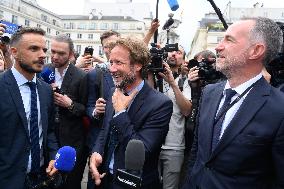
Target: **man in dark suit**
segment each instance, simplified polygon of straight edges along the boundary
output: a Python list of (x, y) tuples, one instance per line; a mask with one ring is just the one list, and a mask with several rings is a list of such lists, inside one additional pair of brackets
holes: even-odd
[[(223, 40), (216, 46), (217, 56), (216, 68), (228, 77), (228, 81), (206, 86), (202, 95), (197, 123), (198, 123), (191, 156), (189, 170), (188, 178), (183, 188), (186, 189), (196, 188), (207, 189), (221, 189), (225, 188), (236, 189), (257, 189), (284, 188), (284, 165), (283, 161), (284, 155), (284, 113), (283, 109), (284, 103), (284, 95), (268, 84), (261, 74), (263, 64), (269, 62), (280, 50), (283, 39), (282, 33), (276, 23), (269, 19), (260, 17), (258, 18), (247, 18), (234, 23), (227, 30)], [(228, 106), (228, 102), (232, 102)]]
[[(161, 146), (167, 134), (169, 121), (172, 113), (172, 103), (169, 98), (151, 88), (143, 79), (143, 74), (150, 60), (150, 55), (146, 45), (140, 40), (128, 38), (117, 39), (114, 47), (111, 51), (110, 58), (110, 70), (116, 87), (113, 91), (112, 99), (107, 102), (103, 125), (102, 129), (93, 149), (90, 164), (92, 175), (96, 185), (101, 185), (101, 178), (103, 182), (102, 188), (121, 188), (113, 179), (117, 172), (117, 169), (123, 169), (125, 166), (125, 151), (127, 143), (132, 139), (139, 139), (144, 143), (145, 149), (145, 154), (146, 158), (143, 169), (142, 182), (142, 188), (159, 188), (159, 180), (157, 164)], [(101, 172), (97, 171), (99, 167)]]
[(49, 85), (35, 77), (35, 73), (41, 72), (43, 68), (47, 48), (46, 47), (45, 32), (39, 28), (21, 28), (18, 32), (13, 35), (11, 39), (11, 52), (15, 60), (14, 66), (10, 69), (0, 75), (0, 86), (1, 90), (0, 97), (1, 98), (0, 107), (1, 112), (0, 117), (0, 182), (0, 188), (11, 189), (24, 189), (28, 187), (28, 182), (36, 182), (39, 175), (43, 176), (47, 173), (52, 176), (57, 170), (54, 167), (54, 160), (58, 145), (54, 132), (53, 93)]
[[(86, 73), (82, 70), (76, 67), (70, 62), (70, 58), (74, 55), (74, 46), (72, 40), (67, 35), (56, 35), (51, 42), (51, 58), (52, 64), (47, 66), (55, 72), (55, 83), (51, 85), (54, 86), (54, 101), (57, 106), (56, 125), (56, 133), (61, 147), (66, 145), (74, 147), (76, 150), (76, 163), (74, 168), (70, 174), (68, 175), (66, 183), (63, 188), (74, 189), (81, 189), (81, 182), (88, 155), (86, 144), (86, 134), (83, 125), (83, 117), (86, 111), (87, 93), (87, 80)], [(57, 86), (61, 91), (55, 90)]]

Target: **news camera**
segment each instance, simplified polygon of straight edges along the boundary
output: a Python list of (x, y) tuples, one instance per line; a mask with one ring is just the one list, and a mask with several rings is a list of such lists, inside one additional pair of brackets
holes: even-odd
[(150, 50), (151, 58), (151, 62), (148, 67), (148, 69), (149, 71), (154, 73), (163, 72), (164, 68), (163, 65), (163, 61), (166, 60), (167, 56), (168, 56), (168, 52), (177, 51), (178, 51), (178, 43), (172, 44), (166, 44), (165, 47), (159, 49), (155, 43), (151, 43), (152, 48)]
[(5, 34), (4, 32), (3, 36), (0, 36), (0, 41), (5, 44), (8, 44), (10, 41), (10, 37), (15, 33), (16, 33), (21, 26), (19, 26), (16, 24), (1, 20), (0, 23), (1, 23), (6, 25), (5, 30)]
[(210, 59), (202, 59), (201, 63), (194, 59), (191, 59), (188, 64), (188, 67), (189, 69), (195, 67), (195, 66), (199, 69), (198, 74), (199, 79), (207, 81), (211, 81), (220, 79), (224, 78), (224, 75), (220, 72), (215, 69), (213, 65), (216, 61), (215, 57)]

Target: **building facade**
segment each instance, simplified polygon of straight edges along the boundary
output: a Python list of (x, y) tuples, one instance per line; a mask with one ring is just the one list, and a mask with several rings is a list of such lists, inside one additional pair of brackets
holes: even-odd
[[(36, 0), (0, 0), (0, 20), (4, 20), (22, 26), (39, 27), (46, 31), (47, 37), (47, 46), (49, 50), (51, 37), (59, 34), (64, 33), (70, 36), (74, 42), (75, 50), (81, 55), (86, 47), (91, 45), (94, 49), (94, 54), (96, 53), (101, 56), (103, 56), (102, 47), (100, 43), (100, 35), (107, 30), (111, 29), (121, 33), (122, 36), (131, 35), (142, 38), (144, 37), (146, 31), (150, 26), (152, 18), (148, 17), (141, 21), (135, 19), (129, 16), (107, 15), (96, 15), (92, 14), (86, 15), (58, 15), (38, 5)], [(46, 63), (50, 62), (49, 56)]]

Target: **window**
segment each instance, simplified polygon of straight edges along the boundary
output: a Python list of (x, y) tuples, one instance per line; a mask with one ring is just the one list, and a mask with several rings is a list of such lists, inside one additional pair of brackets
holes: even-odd
[(50, 41), (48, 39), (46, 42), (47, 49), (50, 49)]
[(30, 21), (29, 20), (25, 20), (25, 26), (30, 26)]
[(93, 23), (90, 23), (89, 29), (92, 30), (96, 30), (96, 26), (97, 28), (96, 23), (92, 22)]
[(59, 35), (59, 31), (56, 31), (56, 35)]
[(114, 30), (118, 30), (119, 26), (118, 28), (119, 24), (117, 23), (113, 23), (112, 28)]
[(41, 28), (41, 25), (39, 24), (36, 25), (38, 26), (36, 27)]
[(104, 54), (103, 47), (101, 46), (99, 46), (99, 55), (103, 55)]
[(80, 34), (77, 34), (77, 39), (81, 39), (82, 38), (82, 34), (78, 33)]
[(18, 24), (18, 17), (14, 15), (12, 15), (12, 23), (17, 24)]
[(88, 39), (93, 39), (93, 34), (88, 34)]
[(54, 18), (52, 21), (53, 25), (56, 25), (56, 20)]
[(71, 37), (71, 34), (70, 33), (66, 33), (67, 36), (70, 37)]
[(49, 28), (47, 28), (47, 33), (50, 34), (51, 33), (51, 29)]
[(76, 53), (77, 51), (80, 55), (81, 53), (81, 45), (76, 45)]
[(41, 20), (45, 22), (47, 22), (47, 16), (42, 14), (41, 15)]
[(108, 23), (103, 23), (100, 25), (100, 29), (103, 30), (108, 30)]
[(130, 30), (135, 30), (135, 24), (130, 24), (129, 27)]

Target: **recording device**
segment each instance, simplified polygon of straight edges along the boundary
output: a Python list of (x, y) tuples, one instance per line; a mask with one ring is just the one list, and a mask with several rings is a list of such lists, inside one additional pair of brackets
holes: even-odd
[(115, 181), (121, 186), (126, 189), (139, 189), (141, 186), (142, 180), (141, 175), (142, 177), (142, 172), (145, 159), (145, 150), (143, 142), (141, 140), (131, 139), (127, 145), (125, 153), (125, 169), (118, 169), (116, 174)]
[(170, 13), (171, 14), (168, 14), (169, 19), (167, 20), (162, 28), (164, 30), (170, 29), (168, 28), (174, 23), (174, 19), (173, 18), (174, 14)]
[(55, 158), (55, 162), (54, 166), (57, 170), (58, 168), (59, 173), (55, 174), (54, 176), (48, 177), (37, 185), (31, 187), (31, 189), (35, 189), (52, 188), (57, 188), (64, 182), (65, 182), (68, 171), (69, 173), (74, 168), (76, 160), (76, 150), (73, 148), (69, 146), (62, 146), (58, 151)]
[(0, 37), (0, 41), (5, 44), (8, 44), (10, 42), (10, 38), (13, 34), (17, 32), (20, 27), (21, 26), (19, 26), (16, 24), (1, 20), (0, 23), (4, 24), (6, 25), (5, 32), (3, 35), (3, 36)]
[(216, 59), (214, 58), (210, 59), (202, 59), (201, 63), (194, 59), (191, 59), (188, 64), (188, 67), (189, 69), (194, 67), (197, 66), (198, 70), (198, 75), (199, 79), (209, 81), (215, 80), (219, 79), (224, 78), (224, 75), (220, 72), (215, 69), (213, 65), (216, 61)]
[[(40, 72), (40, 76), (46, 83), (51, 84), (55, 82), (55, 73), (50, 69), (46, 67), (45, 67), (41, 73)], [(63, 95), (64, 94), (62, 90), (60, 88), (56, 87), (54, 91), (55, 92), (56, 92)]]
[(172, 11), (176, 11), (179, 7), (179, 5), (177, 1), (178, 0), (167, 0), (170, 7)]
[(151, 43), (152, 48), (150, 49), (151, 57), (151, 62), (148, 66), (148, 70), (154, 73), (163, 72), (164, 70), (163, 64), (163, 60), (167, 60), (166, 59), (168, 55), (168, 52), (177, 51), (178, 51), (178, 43), (172, 44), (166, 44), (164, 48), (157, 48), (157, 46), (155, 43)]
[(284, 83), (284, 53), (279, 53), (268, 65), (266, 69), (271, 75), (271, 85), (275, 87), (277, 87)]
[(90, 46), (86, 47), (85, 46), (84, 55), (84, 56), (89, 55), (91, 55), (92, 57), (94, 49)]
[(55, 82), (55, 73), (51, 70), (48, 68), (46, 66), (40, 74), (40, 76), (46, 83), (51, 84)]

